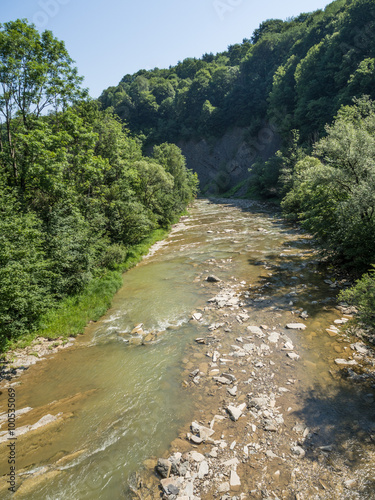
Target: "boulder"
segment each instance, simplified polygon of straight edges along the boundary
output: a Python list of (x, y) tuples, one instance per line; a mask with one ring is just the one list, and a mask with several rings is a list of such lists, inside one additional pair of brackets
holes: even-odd
[(162, 477), (165, 478), (169, 478), (171, 471), (172, 463), (167, 459), (159, 458), (157, 462), (157, 464), (155, 468), (157, 473)]

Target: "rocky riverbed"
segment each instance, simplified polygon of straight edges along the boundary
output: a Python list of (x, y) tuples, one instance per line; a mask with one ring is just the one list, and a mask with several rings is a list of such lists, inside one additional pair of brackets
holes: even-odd
[[(249, 316), (249, 308), (264, 303), (264, 296), (267, 286), (259, 286), (255, 289), (245, 282), (232, 281), (224, 283), (214, 276), (200, 277), (205, 286), (211, 286), (214, 293), (207, 306), (192, 313), (192, 321), (206, 325), (206, 335), (196, 339), (184, 364), (184, 384), (187, 396), (196, 407), (195, 420), (183, 429), (164, 457), (154, 458), (145, 462), (145, 470), (132, 478), (131, 485), (135, 498), (149, 499), (162, 498), (170, 500), (247, 499), (334, 499), (375, 498), (374, 484), (366, 474), (374, 467), (375, 422), (365, 430), (360, 428), (357, 415), (353, 415), (353, 428), (358, 427), (357, 438), (371, 446), (359, 451), (353, 444), (354, 436), (341, 436), (340, 422), (328, 421), (335, 416), (322, 416), (321, 402), (314, 405), (314, 399), (324, 396), (311, 387), (306, 388), (303, 372), (315, 367), (295, 345), (295, 341), (306, 329), (310, 319), (307, 312), (292, 309), (288, 312), (275, 308), (263, 312), (263, 324), (253, 324)], [(326, 336), (332, 339), (333, 365), (327, 368), (327, 377), (333, 380), (345, 378), (359, 399), (374, 406), (375, 373), (373, 351), (367, 344), (352, 338), (345, 328), (346, 324), (352, 317), (353, 310), (342, 304), (336, 308), (337, 317), (332, 324), (326, 324)], [(306, 404), (306, 391), (311, 390), (310, 401)]]

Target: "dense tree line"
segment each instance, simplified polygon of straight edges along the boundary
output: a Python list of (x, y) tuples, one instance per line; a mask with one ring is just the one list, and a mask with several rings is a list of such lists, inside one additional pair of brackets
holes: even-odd
[(93, 278), (103, 275), (110, 269), (120, 268), (131, 246), (141, 241), (156, 228), (169, 226), (195, 196), (197, 177), (185, 167), (185, 160), (177, 146), (165, 143), (155, 147), (149, 157), (143, 156), (141, 140), (131, 134), (109, 108), (102, 112), (97, 103), (88, 98), (64, 45), (48, 31), (40, 34), (25, 19), (0, 25), (0, 324), (0, 338), (2, 345), (8, 339), (17, 337), (36, 328), (41, 317), (46, 311), (57, 306), (63, 298), (81, 293)]
[(144, 133), (151, 142), (175, 141), (184, 138), (220, 136), (231, 126), (247, 126), (255, 133), (267, 119), (273, 121), (287, 140), (290, 129), (299, 129), (302, 142), (313, 142), (324, 133), (325, 124), (331, 122), (341, 105), (350, 103), (353, 97), (365, 94), (375, 98), (375, 78), (374, 74), (375, 54), (375, 7), (372, 0), (336, 0), (322, 10), (296, 17), (285, 21), (274, 19), (263, 22), (250, 39), (244, 39), (242, 43), (231, 45), (226, 52), (215, 54), (205, 54), (201, 59), (189, 58), (168, 69), (141, 70), (133, 75), (125, 75), (119, 84), (104, 91), (99, 99), (104, 107), (113, 107), (116, 113), (135, 131)]

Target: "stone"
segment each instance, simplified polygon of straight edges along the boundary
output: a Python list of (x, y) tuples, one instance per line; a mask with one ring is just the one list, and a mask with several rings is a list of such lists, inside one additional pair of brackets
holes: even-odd
[(261, 329), (262, 328), (260, 328), (256, 326), (248, 326), (247, 329), (251, 334), (258, 335), (264, 335)]
[(264, 409), (268, 407), (268, 401), (266, 398), (258, 397), (256, 398), (251, 398), (248, 403), (248, 406), (249, 408)]
[(238, 459), (235, 456), (235, 458), (222, 462), (222, 465), (226, 467), (231, 467), (236, 466), (240, 463)]
[(205, 427), (201, 425), (196, 422), (192, 422), (191, 426), (193, 433), (198, 434), (199, 438), (200, 438), (205, 441), (206, 440), (213, 435), (215, 431), (212, 429)]
[(288, 329), (297, 330), (304, 330), (306, 329), (306, 325), (302, 323), (290, 323), (286, 325), (287, 330)]
[(291, 449), (292, 454), (299, 458), (303, 458), (305, 455), (305, 451), (302, 447), (298, 446), (293, 446)]
[(157, 462), (156, 468), (156, 472), (162, 477), (165, 478), (169, 478), (171, 470), (172, 464), (168, 459), (159, 458)]
[(198, 462), (202, 462), (205, 458), (203, 454), (193, 451), (191, 452), (190, 453), (190, 457), (193, 461)]
[(289, 341), (285, 343), (282, 349), (283, 350), (288, 350), (292, 351), (294, 350), (294, 346), (292, 342)]
[(239, 491), (241, 486), (241, 482), (239, 477), (236, 471), (232, 470), (230, 476), (230, 489), (233, 491)]
[(339, 359), (335, 359), (335, 363), (340, 366), (355, 365), (359, 364), (354, 360), (348, 360), (337, 358)]
[(213, 377), (214, 379), (215, 380), (220, 383), (224, 385), (230, 385), (232, 383), (228, 378), (224, 377)]
[(180, 491), (179, 484), (176, 478), (167, 478), (161, 480), (160, 483), (165, 493), (172, 495), (178, 495), (179, 491)]
[(207, 283), (208, 282), (212, 282), (210, 283), (216, 282), (220, 282), (221, 280), (217, 277), (213, 275), (211, 275), (206, 278)]
[(200, 313), (197, 312), (193, 314), (192, 317), (193, 320), (200, 321), (202, 319), (203, 315)]
[(237, 421), (241, 416), (243, 412), (242, 411), (239, 407), (235, 407), (231, 405), (230, 404), (227, 408), (228, 414), (229, 412), (230, 417), (233, 421)]
[(297, 354), (293, 352), (288, 352), (287, 355), (290, 359), (295, 360), (295, 361), (300, 359), (300, 356)]
[(220, 493), (225, 493), (229, 491), (230, 491), (231, 488), (229, 482), (224, 482), (219, 486), (217, 491)]
[(207, 461), (203, 460), (200, 464), (198, 472), (198, 478), (203, 480), (204, 476), (208, 475), (209, 471), (209, 467)]
[(275, 332), (274, 332), (269, 335), (268, 340), (271, 343), (275, 343), (275, 344), (279, 341), (280, 335), (279, 333)]
[(187, 439), (195, 444), (201, 444), (203, 441), (204, 440), (194, 434), (188, 433), (187, 434)]
[(230, 395), (235, 396), (237, 395), (238, 388), (239, 387), (235, 386), (232, 388), (227, 388), (227, 391)]

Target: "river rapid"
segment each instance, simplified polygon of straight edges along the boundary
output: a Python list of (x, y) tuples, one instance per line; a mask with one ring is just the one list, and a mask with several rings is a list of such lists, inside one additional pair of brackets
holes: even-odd
[[(271, 390), (270, 382), (287, 389), (276, 403), (284, 418), (283, 429), (271, 435), (288, 435), (289, 427), (299, 425), (295, 433), (279, 444), (280, 463), (270, 464), (268, 476), (260, 472), (253, 483), (242, 481), (242, 498), (297, 498), (312, 498), (310, 491), (318, 498), (375, 498), (374, 467), (375, 419), (374, 388), (369, 351), (349, 347), (357, 340), (330, 326), (344, 317), (343, 311), (336, 310), (338, 289), (346, 283), (336, 283), (320, 263), (310, 238), (289, 225), (266, 205), (255, 202), (198, 200), (165, 241), (156, 245), (142, 262), (124, 275), (124, 285), (114, 298), (111, 308), (101, 320), (89, 326), (70, 348), (53, 355), (31, 367), (18, 379), (1, 385), (1, 413), (6, 412), (6, 396), (10, 383), (16, 392), (16, 410), (21, 411), (16, 420), (16, 498), (39, 499), (95, 499), (132, 498), (128, 480), (145, 466), (153, 467), (152, 457), (166, 456), (172, 442), (185, 442), (182, 453), (192, 446), (185, 438), (192, 420), (220, 412), (225, 415), (226, 389), (212, 377), (231, 369), (230, 345), (261, 341), (248, 327), (261, 325), (268, 339), (272, 333), (280, 336), (263, 349), (261, 365), (241, 366), (243, 381), (238, 376), (239, 402), (247, 402), (246, 394), (262, 387)], [(9, 469), (6, 436), (7, 422), (0, 416), (0, 497), (11, 498), (6, 482)], [(299, 468), (303, 471), (302, 463), (308, 463), (306, 471), (319, 469), (322, 476), (313, 484), (298, 489), (292, 471)], [(195, 498), (220, 498), (211, 480), (211, 484), (195, 484)], [(232, 290), (238, 300), (222, 306), (208, 302), (224, 288)], [(307, 454), (295, 465), (296, 457), (291, 458), (292, 467), (286, 467), (291, 445), (303, 447)], [(257, 441), (263, 453), (273, 440), (258, 433), (249, 440)], [(225, 350), (227, 360), (213, 364), (212, 349)], [(292, 343), (298, 358), (292, 359), (283, 348), (286, 336)], [(152, 341), (145, 342), (132, 330), (139, 323)], [(305, 330), (286, 329), (289, 323), (304, 323)], [(243, 458), (241, 450), (234, 447), (233, 454), (251, 464), (251, 456)], [(282, 481), (272, 486), (272, 476), (281, 470)], [(200, 379), (194, 381), (190, 372), (197, 368)], [(239, 421), (238, 430), (251, 416), (251, 412)], [(205, 281), (211, 275), (218, 277), (218, 282)], [(221, 316), (222, 326), (211, 328)], [(193, 313), (200, 313), (199, 320), (192, 320)], [(337, 364), (339, 358), (350, 364)]]

